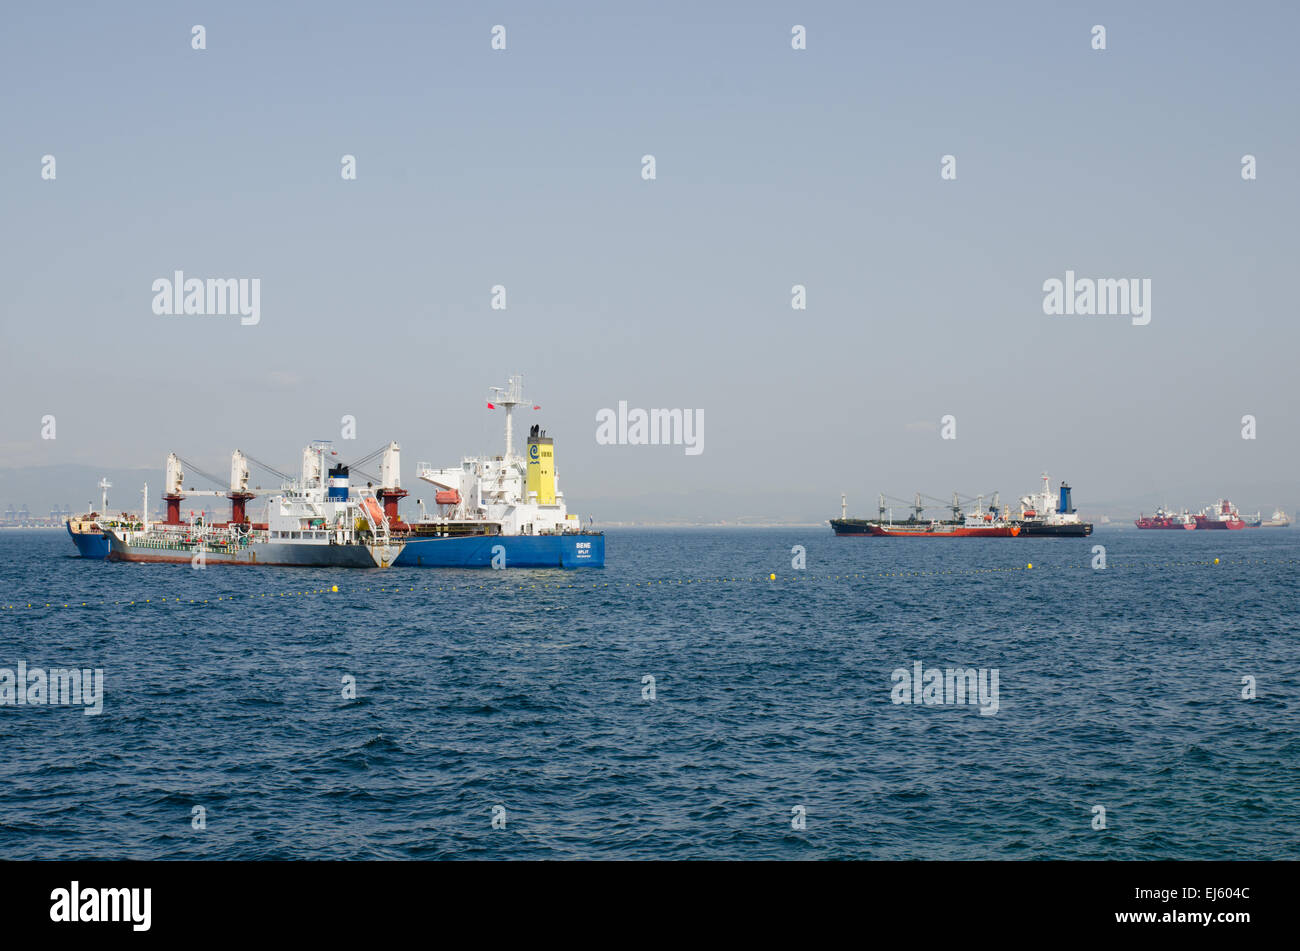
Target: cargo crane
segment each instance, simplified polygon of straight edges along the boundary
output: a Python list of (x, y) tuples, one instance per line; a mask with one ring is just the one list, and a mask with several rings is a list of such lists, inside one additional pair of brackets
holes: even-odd
[(248, 524), (247, 503), (257, 496), (249, 489), (250, 473), (249, 462), (253, 463), (285, 482), (292, 481), (292, 477), (236, 449), (232, 454), (228, 489), (204, 490), (184, 486), (186, 469), (217, 485), (223, 485), (223, 480), (175, 453), (169, 453), (167, 458), (163, 498), (166, 503), (166, 516), (163, 524), (181, 525), (180, 504), (186, 497), (199, 496), (225, 497), (231, 501), (230, 523)]
[[(401, 525), (398, 509), (401, 499), (407, 496), (408, 492), (400, 487), (400, 446), (394, 440), (347, 465), (347, 470), (356, 472), (374, 484), (378, 484), (375, 494), (383, 507), (385, 515), (389, 522), (395, 526)], [(380, 473), (378, 477), (360, 468), (381, 456)]]

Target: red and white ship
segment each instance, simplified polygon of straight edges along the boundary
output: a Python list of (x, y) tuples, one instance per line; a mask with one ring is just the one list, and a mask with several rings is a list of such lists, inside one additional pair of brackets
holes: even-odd
[(1158, 508), (1154, 516), (1141, 516), (1135, 520), (1135, 525), (1140, 529), (1175, 530), (1193, 530), (1197, 528), (1196, 517), (1185, 511), (1177, 514)]
[(1220, 499), (1211, 507), (1194, 516), (1197, 529), (1226, 530), (1238, 530), (1246, 527), (1246, 523), (1240, 516), (1236, 508), (1226, 499)]

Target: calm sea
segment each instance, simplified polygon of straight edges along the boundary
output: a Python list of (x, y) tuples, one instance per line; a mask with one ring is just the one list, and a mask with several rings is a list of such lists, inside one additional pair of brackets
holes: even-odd
[[(112, 564), (80, 560), (63, 532), (0, 532), (0, 668), (100, 668), (105, 672), (101, 715), (70, 706), (0, 705), (0, 854), (9, 859), (138, 858), (1065, 858), (1120, 859), (1300, 858), (1300, 529), (1179, 532), (1102, 531), (1088, 539), (840, 540), (822, 529), (611, 530), (605, 570), (324, 570)], [(895, 704), (893, 671), (970, 668), (999, 678), (996, 714), (970, 704)], [(1106, 568), (1093, 569), (1093, 546), (1106, 546)], [(806, 568), (792, 568), (794, 546), (803, 546)]]

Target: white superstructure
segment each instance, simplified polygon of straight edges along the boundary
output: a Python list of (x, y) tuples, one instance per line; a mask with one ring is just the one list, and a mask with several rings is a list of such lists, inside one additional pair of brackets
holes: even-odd
[(531, 426), (524, 456), (516, 454), (513, 447), (513, 409), (528, 402), (522, 396), (522, 377), (512, 375), (506, 387), (494, 387), (487, 406), (505, 411), (505, 455), (464, 457), (458, 467), (438, 468), (423, 462), (417, 466), (417, 477), (436, 488), (437, 515), (425, 514), (415, 524), (426, 530), (444, 527), (453, 532), (476, 528), (503, 535), (534, 535), (579, 532), (580, 520), (568, 514), (554, 466), (553, 442), (537, 425)]
[(272, 497), (268, 506), (266, 533), (267, 540), (312, 544), (352, 544), (363, 540), (385, 546), (389, 544), (390, 525), (372, 491), (349, 486), (348, 467), (340, 465), (328, 468), (329, 456), (336, 455), (330, 443), (316, 440), (304, 449), (301, 479), (283, 485), (281, 494)]
[[(388, 567), (401, 554), (403, 542), (393, 539), (387, 517), (372, 490), (351, 488), (348, 466), (329, 463), (336, 454), (329, 443), (317, 441), (303, 450), (301, 477), (286, 479), (279, 493), (267, 500), (265, 526), (240, 519), (215, 524), (201, 513), (190, 512), (188, 518), (144, 525), (141, 531), (112, 530), (110, 559), (120, 560), (177, 562), (199, 558), (201, 563), (237, 563), (314, 566)], [(247, 457), (237, 450), (232, 457), (231, 497), (247, 496)], [(183, 477), (182, 463), (174, 453), (167, 458), (167, 485), (177, 497)]]
[(1020, 498), (1022, 519), (1031, 518), (1048, 525), (1078, 524), (1081, 520), (1076, 511), (1060, 512), (1060, 494), (1052, 490), (1048, 473), (1044, 472), (1042, 476), (1042, 488), (1040, 492), (1027, 495)]

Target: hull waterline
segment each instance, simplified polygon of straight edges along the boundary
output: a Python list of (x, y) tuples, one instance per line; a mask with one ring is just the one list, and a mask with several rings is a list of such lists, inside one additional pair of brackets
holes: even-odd
[(454, 537), (408, 538), (394, 565), (410, 567), (471, 567), (534, 568), (559, 567), (565, 568), (603, 567), (605, 562), (605, 535), (597, 533), (583, 534), (573, 533), (556, 535), (481, 535)]

